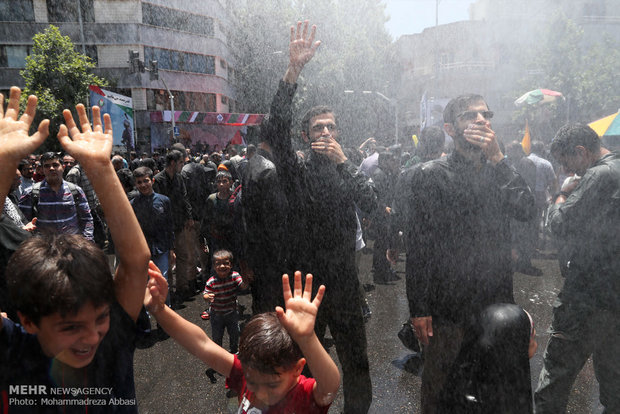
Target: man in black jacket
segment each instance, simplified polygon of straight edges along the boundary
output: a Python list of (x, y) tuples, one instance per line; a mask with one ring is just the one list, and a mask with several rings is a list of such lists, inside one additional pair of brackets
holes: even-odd
[(407, 256), (406, 271), (410, 315), (418, 338), (425, 346), (425, 359), (422, 380), (422, 413), (438, 413), (439, 397), (451, 365), (459, 350), (466, 325), (470, 318), (492, 303), (514, 303), (512, 279), (510, 219), (528, 220), (534, 213), (534, 199), (527, 185), (514, 169), (507, 165), (490, 123), (493, 114), (480, 95), (464, 95), (450, 101), (444, 111), (444, 130), (454, 139), (455, 149), (451, 155), (416, 166), (409, 174), (403, 175), (407, 182), (398, 184), (402, 191), (395, 203), (396, 229), (404, 231)]
[(355, 205), (369, 214), (376, 209), (376, 195), (367, 177), (357, 173), (357, 168), (347, 159), (338, 141), (338, 130), (334, 112), (326, 107), (313, 107), (302, 119), (302, 137), (312, 148), (304, 158), (298, 157), (293, 148), (290, 133), (292, 118), (292, 99), (296, 89), (296, 81), (303, 67), (313, 56), (320, 42), (314, 42), (316, 27), (313, 26), (308, 37), (308, 22), (304, 26), (302, 35), (302, 23), (298, 21), (297, 32), (291, 27), (290, 63), (272, 104), (266, 139), (273, 150), (274, 163), (289, 203), (287, 232), (296, 239), (285, 240), (293, 249), (289, 256), (289, 272), (295, 268), (314, 274), (315, 286), (325, 285), (327, 290), (314, 327), (321, 341), (329, 325), (343, 371), (344, 412), (360, 414), (368, 411), (372, 398), (372, 391), (367, 353), (366, 337), (359, 295), (359, 285), (355, 263), (356, 220)]
[(175, 241), (174, 250), (176, 255), (175, 300), (182, 300), (195, 295), (195, 279), (196, 273), (195, 256), (193, 252), (195, 247), (194, 224), (191, 205), (188, 199), (186, 188), (181, 172), (184, 165), (184, 156), (179, 150), (172, 150), (166, 154), (166, 168), (154, 177), (153, 190), (158, 193), (167, 196), (171, 202), (174, 225)]
[(242, 179), (243, 194), (241, 198), (242, 214), (244, 226), (242, 265), (243, 275), (249, 275), (251, 280), (252, 304), (252, 310), (253, 314), (272, 311), (277, 306), (283, 306), (282, 296), (280, 292), (282, 271), (287, 268), (287, 253), (290, 247), (283, 241), (287, 238), (286, 229), (286, 223), (288, 207), (287, 197), (281, 186), (276, 167), (272, 160), (273, 156), (269, 145), (264, 141), (259, 144), (258, 149), (251, 157), (247, 163)]

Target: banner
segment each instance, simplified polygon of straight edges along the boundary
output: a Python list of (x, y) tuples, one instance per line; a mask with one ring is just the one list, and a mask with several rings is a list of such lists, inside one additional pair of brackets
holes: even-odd
[(113, 146), (123, 146), (127, 152), (131, 151), (135, 149), (134, 125), (134, 120), (132, 102), (132, 98), (99, 88), (98, 86), (89, 85), (91, 106), (99, 106), (101, 110), (101, 114), (109, 114), (111, 118), (113, 131)]

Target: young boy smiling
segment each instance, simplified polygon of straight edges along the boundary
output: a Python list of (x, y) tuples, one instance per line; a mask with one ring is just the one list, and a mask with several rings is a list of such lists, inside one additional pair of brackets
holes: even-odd
[[(99, 107), (93, 107), (93, 126), (89, 122), (84, 105), (77, 105), (77, 111), (82, 132), (77, 126), (69, 110), (63, 112), (66, 125), (61, 125), (58, 138), (62, 146), (82, 165), (98, 195), (119, 255), (120, 263), (113, 280), (104, 254), (95, 244), (78, 235), (55, 235), (33, 238), (23, 243), (10, 259), (6, 272), (9, 295), (18, 313), (21, 326), (3, 317), (0, 322), (0, 412), (87, 412), (92, 413), (137, 412), (133, 374), (133, 358), (136, 330), (135, 321), (142, 306), (149, 258), (149, 250), (128, 200), (110, 162), (112, 143), (111, 119), (104, 115), (105, 132), (101, 121)], [(28, 137), (28, 131), (35, 114), (37, 98), (30, 95), (24, 114), (18, 118), (20, 90), (15, 87), (11, 89), (9, 105), (4, 113), (4, 98), (0, 93), (0, 209), (7, 193), (16, 167), (20, 160), (35, 150), (47, 138), (49, 121), (42, 121), (36, 133)], [(74, 387), (78, 392), (68, 393), (58, 387)], [(97, 390), (95, 396), (78, 391)]]
[[(277, 307), (275, 312), (256, 315), (247, 324), (241, 334), (238, 356), (228, 352), (213, 342), (201, 328), (186, 320), (164, 305), (164, 299), (167, 293), (167, 285), (163, 277), (152, 265), (145, 303), (152, 314), (171, 337), (187, 350), (227, 378), (226, 386), (239, 394), (239, 413), (271, 413), (326, 413), (338, 390), (340, 378), (338, 368), (320, 343), (314, 331), (314, 322), (325, 291), (325, 286), (319, 287), (316, 297), (311, 301), (312, 275), (306, 275), (306, 285), (302, 290), (301, 272), (295, 272), (293, 293), (290, 287), (288, 274), (282, 276), (283, 293), (286, 309)], [(307, 362), (315, 378), (307, 378), (300, 374)]]

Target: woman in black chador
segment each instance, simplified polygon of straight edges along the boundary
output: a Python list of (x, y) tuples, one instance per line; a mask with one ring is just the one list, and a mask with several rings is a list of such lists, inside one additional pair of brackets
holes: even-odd
[(441, 413), (494, 414), (532, 414), (533, 409), (529, 359), (536, 351), (535, 332), (530, 316), (519, 305), (509, 304), (494, 304), (484, 309), (472, 323), (471, 327), (466, 333), (462, 348), (452, 368), (443, 392), (443, 405)]

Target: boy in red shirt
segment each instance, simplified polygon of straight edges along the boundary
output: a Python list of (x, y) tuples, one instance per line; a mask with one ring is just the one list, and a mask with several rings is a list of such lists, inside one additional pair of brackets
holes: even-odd
[[(213, 342), (200, 327), (186, 320), (163, 304), (168, 291), (166, 281), (156, 267), (151, 264), (149, 283), (145, 302), (150, 313), (156, 317), (159, 323), (171, 337), (190, 352), (227, 378), (226, 386), (239, 394), (239, 413), (289, 413), (293, 412), (314, 413), (326, 413), (338, 390), (340, 379), (338, 368), (320, 343), (314, 331), (315, 319), (325, 291), (324, 285), (319, 287), (316, 297), (311, 302), (312, 275), (307, 274), (305, 287), (302, 291), (301, 272), (295, 272), (294, 293), (291, 292), (288, 275), (282, 275), (283, 293), (286, 309), (276, 306), (276, 312), (260, 314), (252, 318), (241, 333), (239, 355), (231, 354)], [(307, 363), (315, 378), (307, 378), (300, 374)]]

